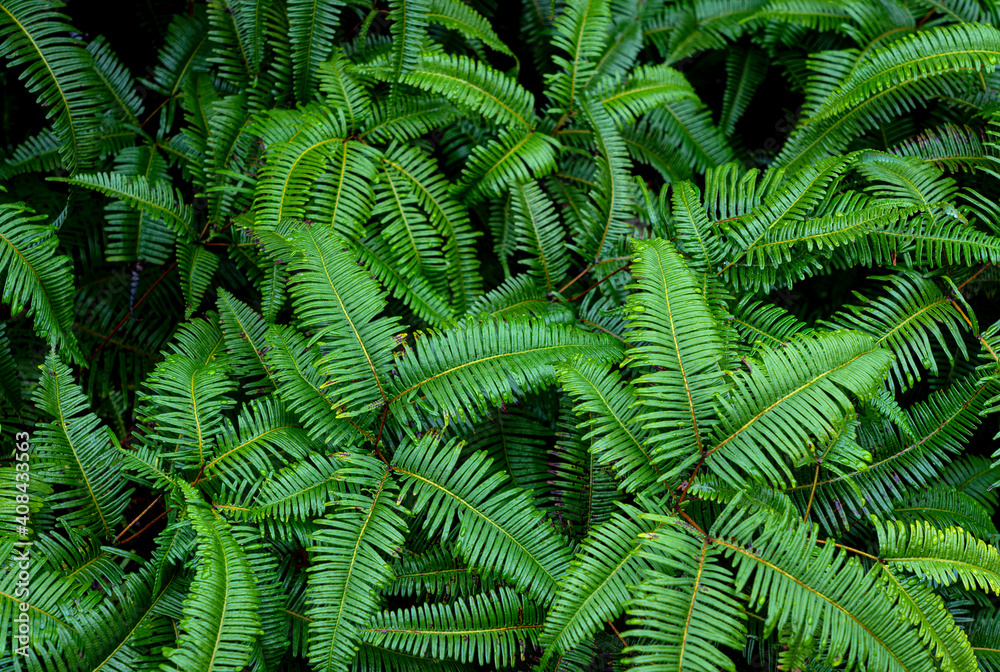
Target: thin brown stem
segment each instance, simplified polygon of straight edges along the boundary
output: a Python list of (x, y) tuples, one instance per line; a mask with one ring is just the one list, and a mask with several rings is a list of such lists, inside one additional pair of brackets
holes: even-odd
[(114, 538), (116, 542), (134, 525), (139, 521), (139, 519), (162, 498), (162, 494), (160, 494)]
[[(111, 338), (123, 325), (133, 312), (131, 309), (116, 325), (112, 331), (107, 335), (98, 347), (87, 360), (88, 365), (94, 359), (105, 346)], [(178, 263), (176, 260), (170, 267), (166, 269), (147, 291), (135, 303), (132, 308), (138, 307), (166, 276), (175, 269)]]
[(161, 513), (155, 518), (148, 523), (141, 529), (137, 532), (121, 542), (123, 544), (127, 543), (141, 534), (152, 525), (159, 520), (168, 513), (174, 509), (174, 507), (170, 507)]
[(625, 264), (602, 278), (598, 282), (587, 288), (587, 289), (568, 300), (570, 302), (576, 301), (576, 300), (585, 295), (592, 290), (608, 279), (628, 268), (629, 264)]
[(814, 500), (815, 493), (817, 488), (818, 481), (821, 465), (821, 463), (817, 460), (815, 469), (814, 478), (809, 498), (805, 512), (803, 516), (803, 522), (808, 522), (809, 517)]

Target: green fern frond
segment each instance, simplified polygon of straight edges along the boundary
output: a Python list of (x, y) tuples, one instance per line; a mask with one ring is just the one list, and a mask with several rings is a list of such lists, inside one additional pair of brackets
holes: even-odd
[(535, 180), (515, 185), (512, 189), (512, 212), (517, 229), (520, 249), (529, 254), (531, 258), (522, 262), (529, 267), (529, 273), (537, 278), (543, 285), (548, 293), (555, 292), (567, 275), (570, 262), (564, 242), (565, 233), (559, 221), (552, 201)]
[(886, 562), (889, 569), (912, 572), (919, 578), (931, 579), (939, 584), (950, 585), (960, 581), (965, 590), (981, 590), (1000, 594), (1000, 552), (994, 547), (985, 543), (959, 527), (953, 527), (941, 530), (924, 521), (909, 523), (890, 521), (884, 524), (875, 522), (879, 541), (880, 557)]
[(187, 484), (183, 484), (189, 520), (197, 533), (198, 550), (201, 563), (184, 604), (184, 616), (179, 625), (181, 631), (176, 647), (164, 652), (169, 661), (179, 670), (199, 669), (209, 671), (241, 668), (249, 661), (252, 642), (262, 633), (257, 608), (261, 596), (246, 556), (228, 524), (214, 516), (194, 489)]
[(607, 0), (577, 0), (568, 4), (556, 19), (552, 39), (553, 46), (562, 51), (564, 55), (554, 55), (553, 60), (559, 71), (551, 76), (547, 84), (547, 94), (557, 109), (568, 116), (576, 104), (579, 93), (596, 72), (595, 66), (603, 49), (611, 18)]
[(4, 276), (2, 301), (10, 307), (12, 315), (17, 315), (27, 307), (27, 313), (32, 319), (36, 333), (57, 347), (75, 363), (83, 361), (73, 330), (73, 283), (72, 264), (66, 256), (56, 253), (57, 242), (53, 227), (35, 223), (45, 217), (33, 214), (23, 203), (2, 203), (0, 207), (0, 270)]
[(634, 419), (650, 435), (649, 442), (660, 480), (671, 479), (709, 449), (710, 437), (716, 423), (713, 398), (727, 389), (720, 368), (723, 346), (716, 324), (697, 279), (686, 267), (681, 256), (665, 241), (654, 239), (646, 242), (633, 241), (632, 290), (626, 305), (627, 317), (631, 323), (625, 338), (630, 346), (626, 353), (633, 366), (652, 367), (652, 371), (643, 373), (635, 379), (636, 396), (644, 408)]
[(561, 325), (544, 323), (537, 320), (486, 320), (481, 322), (468, 321), (459, 327), (416, 337), (415, 348), (406, 347), (396, 362), (397, 376), (393, 378), (388, 396), (390, 407), (399, 422), (409, 421), (421, 424), (431, 417), (468, 422), (482, 417), (488, 407), (512, 402), (521, 394), (537, 390), (554, 382), (553, 363), (579, 355), (602, 359), (614, 359), (621, 351), (607, 339)]
[(533, 599), (543, 605), (550, 603), (556, 591), (557, 581), (565, 570), (569, 560), (569, 551), (551, 527), (544, 522), (542, 512), (532, 505), (530, 493), (508, 484), (503, 472), (490, 474), (484, 453), (477, 453), (459, 462), (462, 447), (453, 440), (445, 443), (429, 435), (398, 449), (391, 467), (404, 481), (414, 497), (412, 510), (425, 516), (424, 529), (426, 534), (447, 538), (457, 519), (458, 537), (457, 546), (469, 566), (495, 567), (507, 579), (523, 589), (530, 589)]
[(406, 609), (378, 614), (362, 633), (366, 643), (411, 655), (436, 659), (448, 659), (494, 666), (499, 669), (514, 666), (528, 642), (537, 641), (537, 632), (542, 626), (543, 612), (534, 603), (530, 597), (519, 595), (509, 588), (502, 588), (495, 591), (458, 599), (449, 604), (436, 604), (426, 603)]
[(893, 512), (897, 519), (906, 522), (922, 521), (930, 524), (939, 529), (950, 527), (961, 527), (982, 539), (999, 533), (990, 518), (990, 512), (969, 496), (953, 489), (943, 487), (938, 489), (919, 491), (900, 504), (894, 507)]
[(108, 99), (104, 87), (95, 70), (91, 53), (67, 34), (76, 31), (65, 22), (65, 16), (53, 10), (52, 5), (43, 5), (27, 0), (9, 0), (0, 6), (0, 54), (5, 57), (10, 67), (26, 66), (20, 76), (28, 90), (37, 96), (38, 103), (48, 109), (46, 119), (53, 119), (53, 130), (62, 142), (60, 152), (63, 164), (71, 173), (90, 164), (96, 156), (97, 127), (104, 103)]
[(52, 420), (37, 433), (37, 458), (45, 465), (50, 483), (64, 486), (49, 499), (55, 509), (71, 509), (61, 515), (72, 527), (84, 527), (93, 534), (106, 538), (114, 537), (113, 530), (121, 521), (131, 493), (124, 485), (120, 461), (111, 446), (114, 439), (109, 429), (98, 431), (99, 419), (89, 410), (89, 404), (81, 389), (73, 383), (70, 371), (55, 354), (50, 354), (46, 361), (45, 372), (35, 398), (36, 403)]
[[(610, 520), (592, 530), (576, 559), (561, 581), (558, 593), (545, 621), (545, 628), (539, 640), (546, 650), (540, 663), (543, 667), (553, 656), (571, 651), (579, 644), (590, 637), (608, 621), (617, 619), (632, 596), (630, 588), (639, 585), (649, 574), (653, 565), (649, 558), (637, 551), (641, 537), (662, 528), (664, 524), (645, 520), (636, 520), (614, 512)], [(633, 509), (630, 513), (634, 516), (638, 513)]]
[(288, 34), (290, 40), (292, 71), (296, 98), (302, 103), (310, 102), (315, 94), (317, 83), (317, 71), (320, 64), (327, 60), (336, 42), (336, 31), (341, 8), (344, 3), (340, 0), (290, 0), (287, 4)]
[(392, 580), (392, 574), (385, 561), (398, 553), (397, 549), (403, 542), (404, 523), (399, 506), (395, 501), (397, 488), (388, 466), (373, 458), (350, 455), (347, 460), (351, 466), (342, 472), (349, 482), (362, 490), (357, 493), (342, 493), (338, 499), (338, 507), (319, 521), (320, 529), (313, 535), (307, 595), (310, 623), (309, 661), (318, 670), (345, 670), (353, 658), (356, 644), (379, 605), (374, 589)]
[(629, 625), (641, 626), (630, 630), (623, 635), (639, 638), (639, 643), (625, 649), (629, 662), (639, 670), (671, 669), (707, 672), (722, 669), (733, 671), (737, 668), (719, 645), (737, 650), (743, 646), (746, 633), (744, 608), (730, 587), (734, 580), (732, 571), (719, 562), (724, 547), (712, 546), (707, 538), (700, 539), (679, 524), (676, 519), (659, 516), (652, 519), (658, 524), (655, 530), (641, 533), (642, 543), (639, 556), (653, 567), (643, 582), (635, 588), (635, 598), (628, 603)]

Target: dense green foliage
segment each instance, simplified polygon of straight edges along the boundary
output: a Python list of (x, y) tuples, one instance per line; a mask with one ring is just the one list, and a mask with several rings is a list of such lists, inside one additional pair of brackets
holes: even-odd
[[(6, 320), (0, 327), (0, 670), (600, 670), (1000, 671), (1000, 536), (995, 525), (1000, 473), (989, 460), (1000, 396), (1000, 316), (994, 297), (1000, 259), (1000, 72), (1000, 9), (978, 0), (534, 0), (519, 6), (486, 0), (208, 0), (164, 23), (158, 62), (138, 75), (102, 36), (85, 41), (49, 0), (0, 0), (0, 51), (7, 64), (5, 119), (37, 101), (46, 123), (20, 133), (0, 165), (0, 279)], [(17, 639), (24, 612), (31, 641)], [(30, 593), (18, 592), (27, 565)]]

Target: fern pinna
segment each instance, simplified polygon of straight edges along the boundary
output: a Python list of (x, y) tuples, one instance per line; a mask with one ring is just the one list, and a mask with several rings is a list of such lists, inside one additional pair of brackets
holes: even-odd
[(0, 670), (539, 670), (1000, 671), (1000, 554), (992, 447), (1000, 388), (1000, 322), (994, 299), (1000, 248), (998, 6), (985, 0), (577, 0), (508, 4), (476, 0), (208, 0), (170, 18), (161, 2), (135, 8), (141, 31), (164, 35), (155, 65), (135, 64), (107, 38), (85, 38), (54, 0), (0, 0), (0, 53), (25, 86), (4, 100), (4, 120), (45, 109), (46, 125), (2, 129), (18, 143), (0, 153), (0, 263), (4, 320), (0, 325)]

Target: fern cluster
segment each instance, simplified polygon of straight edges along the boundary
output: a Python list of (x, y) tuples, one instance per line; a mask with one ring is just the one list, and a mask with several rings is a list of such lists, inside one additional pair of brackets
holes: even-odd
[[(1000, 396), (1000, 315), (994, 300), (1000, 260), (1000, 6), (986, 0), (534, 0), (518, 6), (481, 0), (207, 0), (170, 20), (156, 65), (137, 78), (102, 36), (84, 41), (54, 0), (0, 0), (0, 54), (48, 119), (44, 129), (0, 154), (0, 291), (5, 319), (0, 328), (0, 670), (185, 671), (526, 670), (975, 672), (1000, 670), (998, 470), (989, 460)], [(799, 109), (785, 123), (771, 96)], [(773, 113), (780, 143), (760, 124)]]

